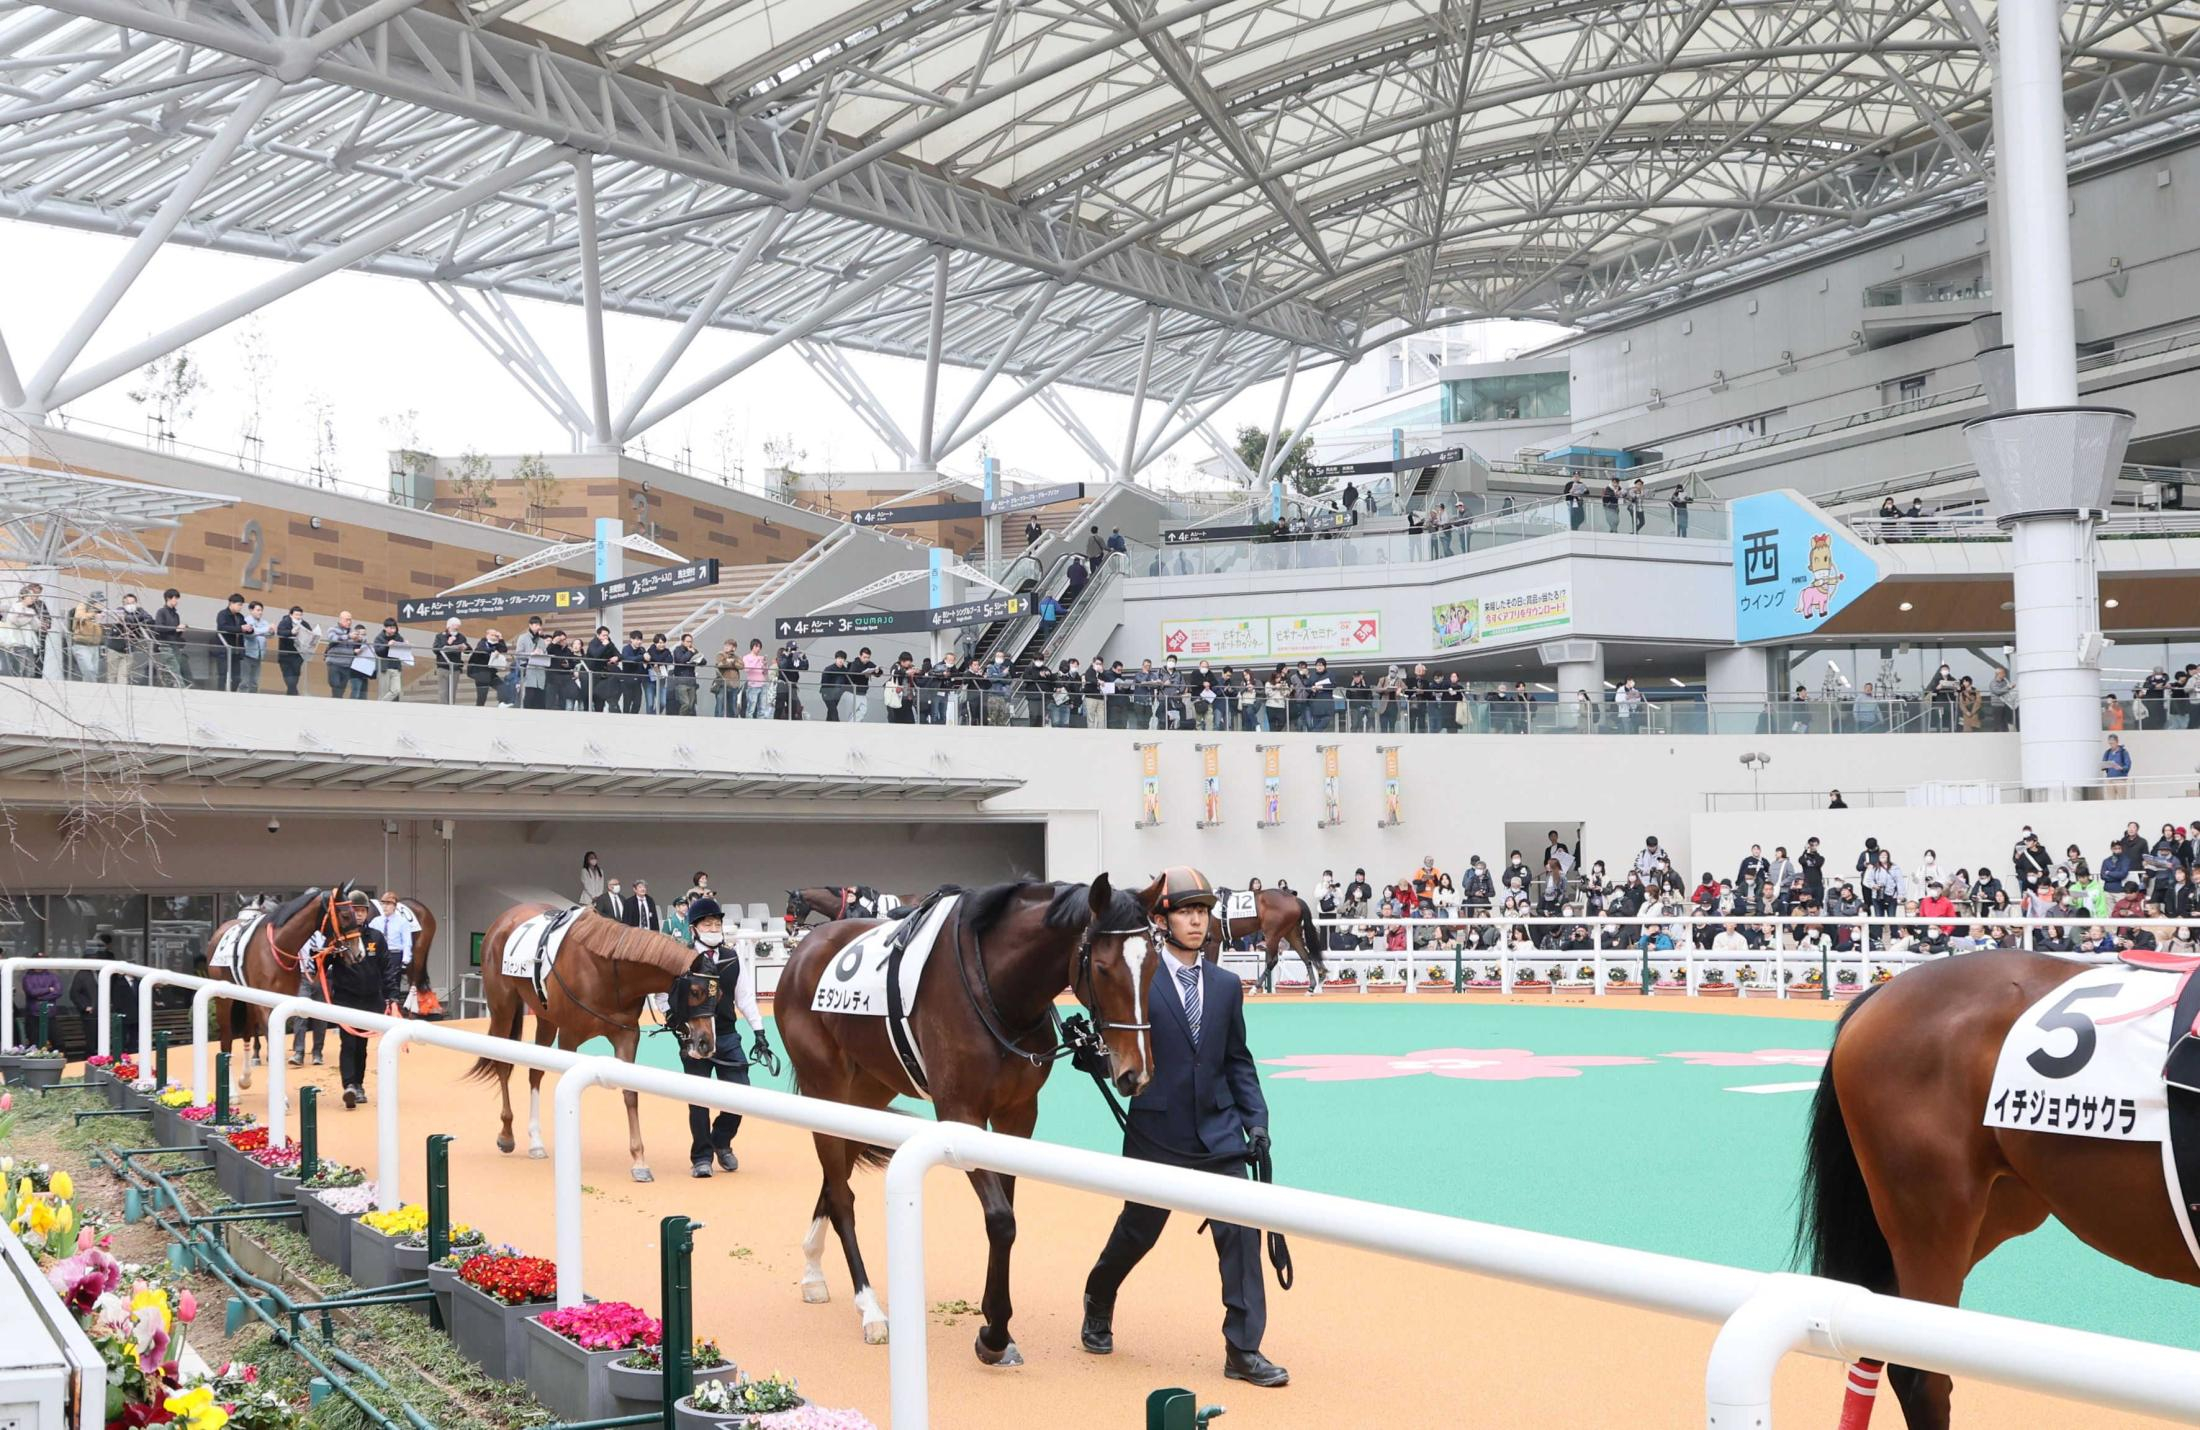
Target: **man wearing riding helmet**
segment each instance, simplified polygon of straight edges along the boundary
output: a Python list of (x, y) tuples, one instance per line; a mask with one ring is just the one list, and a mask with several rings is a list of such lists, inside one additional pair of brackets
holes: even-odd
[[(1164, 871), (1155, 908), (1155, 931), (1166, 956), (1156, 959), (1149, 989), (1152, 1079), (1129, 1104), (1124, 1156), (1233, 1176), (1245, 1176), (1247, 1156), (1267, 1153), (1269, 1114), (1245, 1036), (1242, 984), (1237, 976), (1202, 958), (1217, 895), (1210, 881), (1197, 869), (1180, 865)], [(1289, 1373), (1260, 1354), (1265, 1326), (1265, 1295), (1259, 1233), (1253, 1228), (1211, 1220), (1223, 1287), (1226, 1377), (1269, 1388), (1286, 1385)], [(1086, 1283), (1081, 1342), (1090, 1354), (1110, 1354), (1115, 1297), (1125, 1278), (1157, 1241), (1170, 1216), (1168, 1210), (1134, 1202), (1126, 1203)]]
[[(755, 994), (752, 968), (724, 940), (723, 911), (714, 899), (704, 894), (689, 901), (686, 917), (694, 948), (707, 961), (704, 970), (717, 975), (721, 992), (715, 1012), (716, 1044), (713, 1061), (694, 1060), (682, 1052), (681, 1065), (684, 1073), (746, 1085), (750, 1084), (749, 1060), (766, 1060), (771, 1052)], [(692, 1104), (689, 1109), (691, 1176), (703, 1179), (712, 1175), (712, 1158), (727, 1172), (738, 1171), (738, 1161), (730, 1145), (742, 1122), (741, 1115), (721, 1110), (713, 1118), (710, 1109)], [(740, 1024), (745, 1020), (753, 1035), (753, 1045), (745, 1054), (740, 1041)]]

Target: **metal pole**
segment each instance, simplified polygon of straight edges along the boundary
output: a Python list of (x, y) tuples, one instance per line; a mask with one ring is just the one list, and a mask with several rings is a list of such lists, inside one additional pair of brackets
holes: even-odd
[(662, 1408), (666, 1430), (675, 1424), (675, 1404), (692, 1391), (693, 1318), (692, 1313), (692, 1271), (693, 1231), (699, 1224), (677, 1213), (661, 1220), (661, 1308)]
[(299, 1137), (300, 1149), (299, 1174), (301, 1182), (308, 1180), (318, 1171), (317, 1105), (320, 1089), (309, 1084), (300, 1091)]
[(428, 1252), (431, 1265), (439, 1262), (449, 1254), (450, 1219), (449, 1214), (449, 1145), (453, 1139), (451, 1134), (430, 1134), (426, 1141), (426, 1205), (428, 1216)]
[(378, 1205), (389, 1208), (401, 1205), (398, 1092), (400, 1056), (415, 1033), (415, 1024), (405, 1023), (382, 1033), (377, 1048), (377, 1086), (375, 1090), (377, 1117), (377, 1187)]
[(2005, 127), (1997, 136), (1997, 163), (2009, 212), (2009, 258), (2004, 305), (2010, 316), (2008, 339), (2015, 347), (2017, 404), (2021, 408), (2071, 406), (2077, 399), (2068, 198), (2060, 3), (2055, 0), (2005, 0), (1998, 13), (2001, 104), (1997, 116)]
[(230, 1121), (229, 1086), (231, 1055), (227, 1052), (221, 1052), (215, 1057), (215, 1075), (216, 1083), (214, 1104), (215, 1108), (213, 1126), (226, 1126)]
[(171, 1035), (165, 1029), (154, 1034), (154, 1074), (157, 1086), (164, 1089), (168, 1086), (168, 1054)]
[(599, 452), (617, 449), (612, 432), (603, 319), (601, 272), (597, 242), (597, 220), (592, 156), (583, 153), (574, 160), (575, 200), (589, 369), (591, 434), (591, 449)]
[(1117, 481), (1129, 482), (1133, 469), (1133, 461), (1142, 427), (1142, 414), (1148, 388), (1161, 315), (1158, 306), (1149, 309), (1148, 320), (1135, 381), (1122, 449), (1116, 472)]
[(935, 468), (936, 411), (939, 371), (944, 343), (944, 323), (948, 296), (949, 252), (943, 244), (936, 249), (929, 327), (921, 401), (917, 459), (920, 469), (929, 471)]

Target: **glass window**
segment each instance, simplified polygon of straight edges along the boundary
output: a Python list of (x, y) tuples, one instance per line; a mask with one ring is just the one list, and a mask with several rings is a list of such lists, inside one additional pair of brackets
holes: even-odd
[(48, 953), (45, 943), (44, 897), (35, 895), (16, 895), (0, 898), (0, 957), (42, 956)]
[(149, 960), (154, 966), (184, 972), (205, 973), (201, 965), (211, 934), (219, 922), (216, 895), (162, 894), (149, 898), (148, 938)]
[[(143, 964), (147, 961), (145, 929), (146, 897), (135, 893), (80, 893), (48, 896), (50, 939), (49, 953), (57, 957), (98, 957), (104, 948), (103, 937), (111, 938), (114, 955), (128, 962)], [(187, 958), (178, 971), (190, 971)]]
[(1442, 419), (1446, 424), (1525, 420), (1562, 420), (1570, 417), (1570, 372), (1562, 371), (1517, 373), (1444, 380), (1442, 387)]

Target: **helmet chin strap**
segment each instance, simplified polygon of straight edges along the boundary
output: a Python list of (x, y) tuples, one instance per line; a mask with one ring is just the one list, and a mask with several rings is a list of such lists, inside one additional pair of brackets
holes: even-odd
[(1189, 953), (1204, 953), (1204, 945), (1196, 945), (1183, 942), (1177, 938), (1165, 915), (1155, 921), (1156, 928), (1163, 941), (1173, 948)]

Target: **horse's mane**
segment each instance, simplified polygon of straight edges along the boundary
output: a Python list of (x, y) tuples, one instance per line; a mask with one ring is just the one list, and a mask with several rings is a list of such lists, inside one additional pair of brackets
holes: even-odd
[[(990, 933), (1006, 915), (1010, 904), (1021, 895), (1042, 894), (1049, 900), (1044, 917), (1045, 926), (1056, 930), (1083, 928), (1091, 918), (1090, 885), (1047, 881), (1017, 881), (987, 886), (966, 896), (966, 915), (974, 932), (981, 937)], [(1112, 896), (1102, 922), (1108, 929), (1141, 926), (1146, 920), (1145, 908), (1137, 896), (1122, 889), (1111, 889)]]
[(595, 936), (606, 940), (601, 948), (592, 940), (590, 950), (608, 961), (633, 963), (657, 968), (675, 976), (688, 972), (698, 959), (695, 951), (679, 940), (660, 932), (632, 927), (584, 908), (575, 926), (602, 927), (603, 931)]
[(295, 917), (312, 902), (322, 897), (326, 891), (319, 888), (312, 888), (299, 895), (277, 906), (270, 916), (274, 924), (279, 927)]

